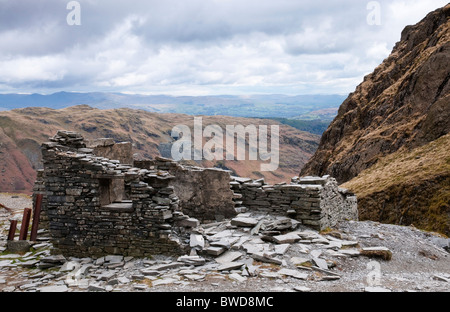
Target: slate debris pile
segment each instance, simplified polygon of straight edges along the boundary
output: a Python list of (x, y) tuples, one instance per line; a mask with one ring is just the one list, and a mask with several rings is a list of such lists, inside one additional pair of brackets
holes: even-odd
[[(347, 273), (337, 269), (338, 259), (348, 259), (352, 257), (373, 257), (378, 261), (387, 262), (396, 256), (388, 248), (381, 246), (361, 246), (359, 241), (338, 231), (319, 232), (306, 228), (294, 219), (279, 216), (251, 213), (243, 213), (230, 220), (196, 226), (186, 243), (192, 248), (188, 254), (177, 257), (172, 257), (159, 255), (147, 258), (137, 258), (129, 256), (111, 255), (95, 258), (88, 257), (78, 258), (51, 254), (52, 244), (48, 241), (42, 241), (33, 245), (33, 251), (23, 255), (8, 254), (0, 256), (0, 288), (4, 291), (147, 291), (159, 286), (172, 285), (182, 288), (197, 282), (206, 282), (217, 287), (224, 281), (230, 281), (250, 287), (255, 278), (272, 281), (276, 280), (294, 283), (293, 291), (309, 291), (314, 283), (332, 283), (341, 279)], [(27, 283), (17, 284), (8, 281), (2, 276), (18, 268), (27, 268), (18, 275), (28, 279)], [(435, 280), (443, 281), (450, 279), (450, 276), (436, 275)], [(380, 291), (385, 288), (369, 288), (365, 291)]]

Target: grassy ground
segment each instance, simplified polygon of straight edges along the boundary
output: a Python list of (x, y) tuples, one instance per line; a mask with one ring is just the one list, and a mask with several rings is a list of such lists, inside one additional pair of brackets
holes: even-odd
[(361, 219), (368, 219), (391, 223), (408, 225), (413, 224), (423, 229), (437, 231), (449, 235), (450, 230), (450, 155), (448, 147), (450, 146), (450, 133), (426, 145), (410, 151), (403, 149), (381, 159), (372, 167), (362, 172), (355, 178), (343, 185), (357, 194)]

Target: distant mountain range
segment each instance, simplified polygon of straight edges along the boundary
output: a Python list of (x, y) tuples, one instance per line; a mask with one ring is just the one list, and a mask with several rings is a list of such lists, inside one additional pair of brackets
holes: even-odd
[(281, 95), (253, 95), (245, 96), (229, 95), (207, 96), (180, 96), (158, 95), (143, 95), (95, 92), (87, 93), (65, 92), (59, 92), (48, 95), (36, 94), (0, 94), (0, 110), (7, 110), (30, 107), (45, 107), (55, 109), (60, 109), (84, 104), (94, 108), (103, 109), (129, 108), (136, 109), (142, 109), (150, 112), (167, 113), (178, 113), (192, 115), (205, 115), (209, 116), (222, 115), (237, 117), (252, 117), (267, 118), (271, 117), (286, 118), (292, 118), (319, 110), (331, 108), (338, 108), (345, 99), (345, 95), (299, 95), (295, 96)]

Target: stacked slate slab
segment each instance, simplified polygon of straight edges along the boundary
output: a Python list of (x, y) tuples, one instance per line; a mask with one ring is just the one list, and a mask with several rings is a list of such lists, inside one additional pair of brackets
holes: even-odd
[(86, 147), (80, 134), (67, 131), (60, 131), (50, 141), (42, 145), (42, 150), (44, 170), (40, 173), (35, 191), (44, 193), (42, 218), (47, 221), (55, 251), (64, 255), (73, 256), (118, 254), (132, 256), (149, 256), (153, 254), (183, 254), (188, 247), (183, 243), (184, 239), (176, 236), (178, 232), (182, 236), (184, 229), (178, 228), (178, 224), (189, 217), (183, 214), (178, 207), (179, 200), (169, 183), (174, 177), (167, 172), (159, 170), (149, 170), (123, 165), (118, 161), (96, 156)]
[(194, 166), (183, 165), (171, 159), (156, 156), (154, 160), (140, 161), (135, 161), (134, 165), (137, 167), (156, 170), (165, 170), (175, 177), (170, 182), (180, 200), (180, 207), (184, 213), (205, 223), (219, 221), (236, 216), (236, 212), (234, 208), (233, 193), (230, 189), (230, 171), (217, 168), (206, 168)]
[(255, 180), (237, 177), (232, 177), (230, 186), (234, 194), (234, 201), (239, 212), (252, 211), (257, 211), (271, 214), (288, 216), (295, 219), (305, 225), (319, 231), (329, 227), (333, 227), (341, 220), (358, 220), (357, 201), (356, 196), (344, 189), (339, 188), (335, 179), (328, 176), (322, 177), (293, 177), (290, 184), (282, 183), (271, 185), (267, 185), (263, 179)]

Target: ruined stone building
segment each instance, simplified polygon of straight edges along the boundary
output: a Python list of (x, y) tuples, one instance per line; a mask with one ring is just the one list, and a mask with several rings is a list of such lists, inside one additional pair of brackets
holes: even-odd
[(59, 131), (50, 141), (42, 144), (43, 170), (39, 171), (34, 194), (44, 194), (40, 226), (48, 228), (55, 248), (64, 255), (81, 256), (99, 256), (109, 254), (119, 254), (131, 256), (148, 256), (154, 254), (184, 254), (189, 249), (188, 234), (201, 223), (212, 222), (234, 217), (240, 212), (255, 211), (287, 216), (317, 230), (333, 226), (340, 220), (357, 218), (356, 197), (339, 188), (332, 177), (314, 178), (293, 178), (290, 184), (266, 185), (264, 181), (233, 177), (225, 170), (183, 166), (169, 159), (159, 157), (154, 160), (133, 161), (130, 143), (114, 143), (111, 139), (86, 140), (77, 132)]

